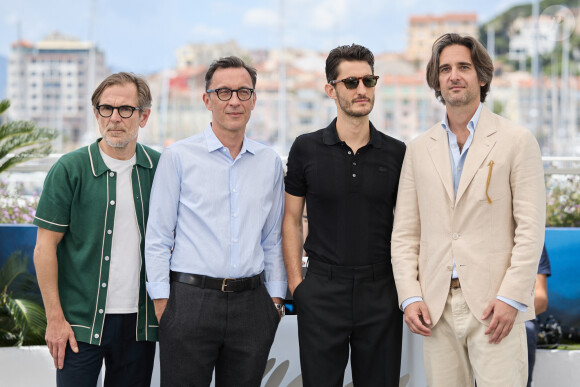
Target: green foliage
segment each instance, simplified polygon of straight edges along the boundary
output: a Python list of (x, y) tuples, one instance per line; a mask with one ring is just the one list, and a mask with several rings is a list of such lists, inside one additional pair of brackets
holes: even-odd
[[(503, 13), (498, 15), (494, 18), (480, 26), (479, 33), (479, 42), (487, 42), (487, 29), (491, 24), (495, 30), (495, 54), (499, 56), (506, 55), (509, 51), (509, 37), (508, 35), (510, 27), (514, 20), (521, 17), (528, 17), (532, 15), (532, 6), (530, 1), (530, 3), (514, 6)], [(539, 9), (540, 13), (550, 6), (556, 5), (565, 6), (569, 8), (578, 8), (578, 0), (542, 0), (539, 5)]]
[[(0, 173), (18, 164), (34, 158), (44, 157), (51, 153), (52, 149), (51, 142), (58, 137), (57, 130), (45, 128), (37, 128), (33, 122), (27, 121), (14, 121), (3, 123), (0, 127)], [(10, 104), (9, 100), (2, 100), (0, 103), (0, 116), (9, 108)], [(6, 157), (11, 153), (12, 157)]]
[(580, 344), (575, 344), (575, 343), (573, 344), (562, 344), (557, 347), (558, 350), (580, 350)]
[(547, 211), (546, 224), (552, 227), (580, 227), (580, 176), (576, 175), (554, 175), (548, 179)]
[(495, 114), (502, 115), (503, 113), (504, 108), (503, 104), (499, 101), (498, 100), (494, 100), (492, 109)]
[(521, 17), (527, 17), (531, 16), (532, 10), (531, 4), (525, 4), (512, 7), (504, 13), (500, 14), (488, 22), (480, 26), (479, 33), (479, 38), (480, 42), (487, 42), (487, 29), (491, 24), (495, 30), (495, 54), (500, 56), (505, 55), (509, 52), (509, 42), (510, 40), (508, 35), (510, 27), (514, 20)]
[[(562, 63), (564, 58), (563, 49), (562, 43), (560, 41), (555, 47), (552, 53), (540, 56), (540, 61), (543, 74), (547, 77), (554, 75), (558, 77), (562, 76)], [(580, 35), (572, 35), (570, 38), (570, 48), (580, 47)], [(575, 54), (573, 48), (568, 54), (569, 63), (573, 65), (577, 59), (577, 54)]]
[(27, 269), (27, 257), (22, 257), (22, 253), (18, 251), (12, 254), (0, 269), (0, 346), (41, 345), (45, 343), (44, 338), (46, 326), (46, 318), (36, 279)]

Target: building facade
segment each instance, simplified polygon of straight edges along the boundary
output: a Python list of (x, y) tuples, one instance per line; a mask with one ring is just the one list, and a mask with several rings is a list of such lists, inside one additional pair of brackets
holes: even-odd
[(435, 40), (443, 34), (451, 32), (470, 35), (474, 37), (478, 36), (477, 13), (449, 13), (437, 16), (431, 15), (415, 15), (410, 17), (408, 29), (408, 42), (406, 52), (407, 59), (416, 62), (421, 65), (427, 62), (431, 55), (432, 46)]
[(23, 41), (16, 42), (12, 46), (8, 62), (7, 95), (11, 102), (11, 107), (8, 111), (8, 119), (13, 120), (33, 120), (38, 126), (56, 128), (61, 132), (56, 147), (63, 152), (87, 143), (94, 139), (94, 118), (92, 114), (90, 98), (96, 84), (108, 74), (103, 53), (92, 43), (79, 41), (54, 32), (44, 40), (34, 44)]

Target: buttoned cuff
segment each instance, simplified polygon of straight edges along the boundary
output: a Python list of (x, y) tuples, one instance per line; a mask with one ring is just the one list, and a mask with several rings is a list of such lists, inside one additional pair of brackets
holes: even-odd
[(266, 290), (267, 288), (268, 292), (272, 298), (277, 297), (284, 299), (286, 298), (287, 291), (288, 285), (287, 286), (287, 281), (268, 281), (270, 282), (265, 282)]
[(527, 305), (523, 304), (511, 299), (501, 296), (498, 295), (496, 298), (499, 300), (504, 302), (521, 312), (526, 312), (527, 308)]
[(146, 288), (151, 299), (158, 299), (169, 298), (170, 291), (170, 287), (169, 283), (165, 282), (146, 282)]
[(418, 302), (423, 301), (422, 297), (410, 297), (402, 302), (401, 307), (404, 313), (404, 311), (407, 306), (415, 302)]

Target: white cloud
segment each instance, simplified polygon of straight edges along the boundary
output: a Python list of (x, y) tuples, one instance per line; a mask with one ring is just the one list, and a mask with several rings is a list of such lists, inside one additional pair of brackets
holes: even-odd
[(191, 29), (191, 34), (196, 37), (216, 38), (220, 38), (226, 35), (222, 29), (209, 26), (202, 24), (197, 24)]
[(16, 25), (21, 19), (20, 15), (16, 12), (13, 11), (8, 13), (4, 16), (4, 19), (7, 25)]
[(313, 8), (309, 14), (309, 24), (312, 29), (317, 30), (326, 30), (334, 28), (338, 25), (344, 24), (348, 13), (348, 0), (323, 0), (322, 2), (313, 7)]
[(278, 24), (278, 16), (276, 12), (270, 9), (258, 8), (248, 10), (243, 17), (243, 24), (248, 26), (257, 27), (276, 27)]

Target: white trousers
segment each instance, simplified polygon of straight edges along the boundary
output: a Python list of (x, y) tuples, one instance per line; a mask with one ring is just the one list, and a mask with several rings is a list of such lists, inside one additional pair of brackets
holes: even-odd
[(423, 337), (423, 350), (428, 387), (461, 387), (474, 386), (474, 381), (477, 381), (477, 387), (522, 387), (526, 385), (528, 369), (527, 362), (527, 341), (524, 322), (515, 324), (510, 334), (498, 344), (489, 344), (490, 335), (485, 335), (486, 325), (482, 324), (470, 311), (460, 288), (450, 290), (442, 317), (432, 329), (432, 337)]

